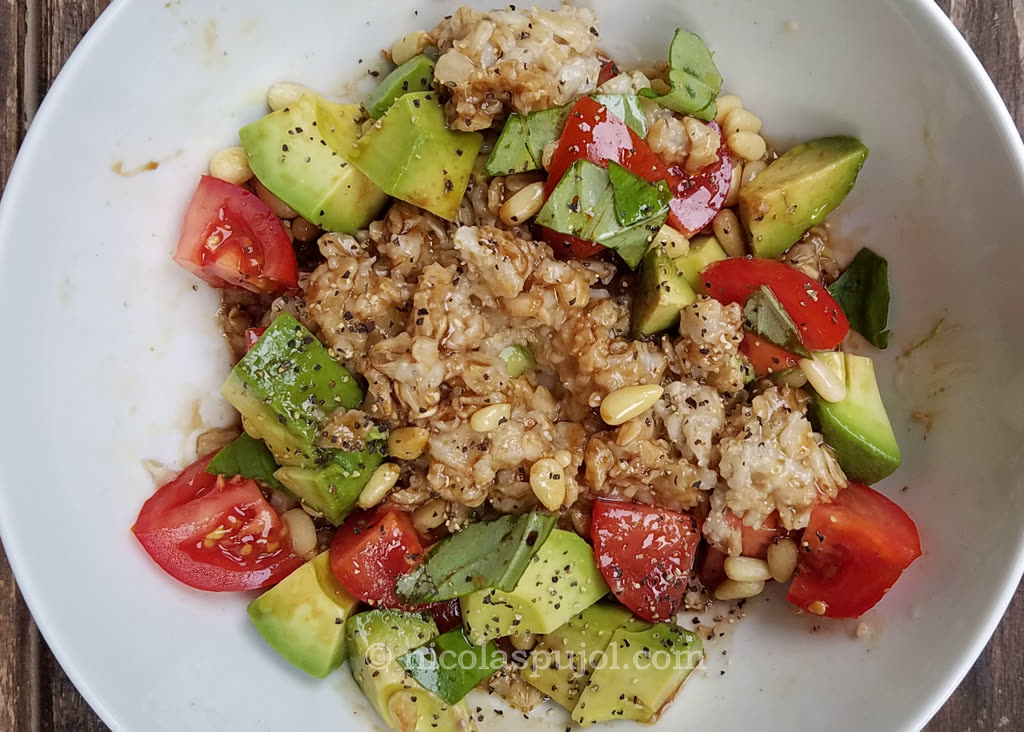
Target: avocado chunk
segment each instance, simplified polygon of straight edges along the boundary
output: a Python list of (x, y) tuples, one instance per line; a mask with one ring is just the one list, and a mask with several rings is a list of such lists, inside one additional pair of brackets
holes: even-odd
[(330, 568), (328, 552), (324, 552), (295, 571), (248, 606), (248, 616), (263, 637), (284, 659), (313, 676), (323, 678), (338, 668), (346, 658), (345, 622), (354, 612), (360, 602), (346, 592), (334, 576)]
[(407, 732), (467, 732), (475, 729), (469, 706), (463, 701), (450, 706), (421, 686), (399, 663), (398, 658), (436, 638), (438, 633), (435, 623), (428, 615), (387, 610), (372, 610), (349, 618), (345, 627), (350, 664), (353, 677), (382, 719), (389, 727)]
[(411, 651), (398, 659), (403, 668), (425, 688), (449, 704), (455, 704), (462, 700), (475, 686), (502, 668), (504, 664), (504, 657), (492, 641), (479, 646), (472, 645), (466, 638), (462, 627), (457, 627), (435, 639), (426, 645)]
[(844, 378), (847, 390), (842, 402), (830, 403), (819, 397), (814, 400), (812, 414), (825, 440), (834, 450), (841, 467), (850, 479), (867, 484), (873, 484), (893, 473), (901, 464), (900, 450), (879, 391), (872, 360), (866, 357), (836, 352), (815, 354)]
[(541, 639), (520, 674), (526, 681), (569, 711), (573, 709), (596, 667), (602, 662), (603, 655), (615, 632), (621, 628), (632, 630), (647, 628), (651, 625), (634, 617), (628, 609), (618, 604), (599, 602), (570, 619), (567, 623)]
[(758, 257), (776, 258), (797, 242), (808, 229), (819, 223), (844, 200), (852, 190), (869, 151), (860, 140), (845, 135), (818, 139), (797, 145), (768, 166), (763, 172), (741, 190), (739, 196), (739, 212), (743, 223), (751, 235), (753, 254)]
[(372, 181), (390, 195), (425, 209), (446, 220), (454, 220), (471, 175), (474, 163), (483, 141), (482, 134), (456, 131), (448, 128), (441, 103), (434, 92), (415, 92), (400, 96), (377, 123), (368, 130), (349, 154), (350, 161)]
[(645, 255), (640, 267), (640, 275), (637, 292), (633, 302), (632, 321), (632, 332), (634, 337), (650, 336), (678, 325), (681, 310), (696, 301), (696, 294), (662, 246), (655, 246)]
[(674, 259), (675, 264), (692, 288), (696, 291), (700, 291), (704, 286), (700, 276), (704, 269), (714, 262), (725, 260), (728, 256), (714, 235), (707, 235), (703, 236), (697, 236), (690, 240), (688, 253)]
[(514, 589), (508, 592), (494, 588), (478, 591), (462, 597), (460, 601), (467, 638), (476, 646), (489, 640), (518, 633), (544, 634), (553, 631), (606, 595), (608, 588), (596, 564), (592, 548), (574, 532), (555, 529), (534, 556)]
[(278, 316), (264, 334), (233, 369), (222, 389), (222, 395), (241, 413), (246, 431), (252, 437), (264, 440), (279, 464), (310, 467), (330, 462), (330, 454), (317, 446), (319, 424), (334, 410), (342, 407), (350, 410), (363, 402), (362, 390), (348, 371), (330, 357), (325, 347), (289, 313)]
[(655, 236), (667, 219), (672, 195), (664, 181), (652, 185), (610, 160), (608, 169), (583, 159), (573, 162), (536, 217), (536, 223), (558, 233), (577, 237), (615, 250), (631, 269), (637, 267)]
[(381, 212), (388, 196), (347, 160), (359, 135), (361, 110), (358, 106), (337, 104), (309, 93), (291, 106), (271, 113), (241, 129), (239, 136), (254, 174), (264, 186), (309, 221), (328, 230), (351, 234), (367, 225)]
[(661, 622), (644, 629), (621, 628), (614, 633), (604, 652), (609, 660), (593, 672), (572, 713), (572, 720), (584, 728), (596, 723), (621, 719), (649, 722), (673, 699), (688, 676), (703, 660), (702, 642), (697, 635), (672, 623)]
[(488, 521), (471, 523), (462, 530), (443, 539), (434, 546), (424, 562), (414, 570), (398, 578), (397, 595), (412, 606), (458, 598), (489, 586), (510, 592), (515, 588), (531, 560), (549, 536), (556, 522), (556, 517), (537, 513), (509, 515)]
[(392, 105), (396, 99), (407, 93), (425, 91), (430, 91), (433, 87), (434, 61), (424, 54), (412, 58), (400, 65), (385, 77), (364, 102), (363, 107), (372, 119), (379, 119)]
[(273, 475), (278, 467), (273, 455), (263, 442), (243, 432), (240, 436), (220, 450), (207, 466), (206, 472), (227, 477), (240, 476), (247, 479), (260, 480), (277, 490), (281, 490), (285, 488)]
[(528, 371), (536, 370), (537, 365), (536, 360), (532, 350), (529, 345), (522, 344), (508, 346), (500, 351), (499, 356), (505, 363), (510, 377), (517, 378)]
[(336, 451), (332, 452), (331, 463), (323, 468), (310, 468), (298, 466), (285, 466), (276, 471), (274, 475), (292, 494), (306, 505), (320, 513), (335, 526), (340, 525), (356, 506), (360, 493), (374, 471), (384, 462), (386, 450), (386, 440), (376, 440), (369, 443), (363, 451), (357, 453)]

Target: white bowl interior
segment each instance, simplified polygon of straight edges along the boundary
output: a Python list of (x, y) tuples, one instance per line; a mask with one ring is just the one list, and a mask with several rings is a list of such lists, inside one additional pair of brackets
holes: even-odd
[[(246, 726), (265, 730), (375, 729), (381, 726), (346, 672), (317, 683), (279, 661), (247, 623), (243, 597), (204, 595), (178, 585), (153, 565), (128, 532), (140, 505), (155, 487), (143, 459), (181, 466), (193, 458), (196, 431), (231, 420), (218, 392), (229, 358), (215, 325), (216, 294), (170, 262), (183, 210), (211, 152), (234, 141), (237, 128), (263, 113), (266, 87), (290, 79), (356, 102), (373, 84), (367, 70), (381, 67), (379, 50), (412, 28), (432, 26), (455, 2), (304, 0), (286, 13), (277, 0), (181, 0), (167, 4), (123, 1), (115, 3), (69, 62), (35, 122), (4, 199), (0, 224), (0, 302), (8, 318), (0, 380), (5, 386), (5, 412), (0, 421), (0, 522), (6, 549), (40, 627), (74, 681), (114, 729), (213, 730)], [(894, 345), (878, 359), (882, 383), (905, 455), (905, 466), (882, 486), (917, 520), (926, 554), (867, 618), (871, 638), (855, 640), (853, 623), (822, 622), (793, 614), (778, 593), (752, 603), (728, 639), (711, 645), (710, 670), (691, 680), (660, 726), (696, 729), (759, 729), (767, 719), (804, 729), (827, 720), (833, 730), (914, 728), (926, 722), (986, 642), (1020, 575), (1024, 485), (1019, 452), (1024, 425), (1022, 352), (1016, 284), (1024, 270), (1024, 188), (1020, 141), (980, 66), (929, 0), (854, 3), (843, 0), (732, 0), (728, 2), (596, 0), (606, 48), (622, 62), (663, 57), (674, 26), (694, 28), (713, 47), (727, 87), (763, 118), (769, 138), (781, 144), (830, 133), (857, 133), (873, 153), (837, 224), (851, 251), (867, 244), (889, 257), (894, 283)], [(527, 724), (518, 716), (507, 727), (560, 727), (566, 718), (554, 711)], [(939, 335), (906, 357), (899, 354), (925, 336), (941, 316)], [(130, 171), (152, 159), (159, 168), (129, 177), (111, 172), (116, 163)]]

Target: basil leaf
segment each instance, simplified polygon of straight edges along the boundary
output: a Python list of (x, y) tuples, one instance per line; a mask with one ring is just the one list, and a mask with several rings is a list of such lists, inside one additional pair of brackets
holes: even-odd
[[(453, 629), (426, 644), (399, 657), (397, 662), (421, 685), (450, 705), (458, 704), (477, 684), (491, 676), (504, 665), (504, 656), (492, 641), (488, 641), (481, 646), (475, 646), (469, 642), (461, 626)], [(451, 660), (457, 660), (457, 664), (452, 665)]]
[(803, 344), (798, 330), (787, 312), (769, 288), (762, 285), (749, 298), (744, 308), (745, 325), (751, 331), (777, 346), (791, 353), (806, 358), (812, 357)]
[(887, 328), (890, 300), (890, 292), (887, 260), (868, 248), (863, 248), (843, 273), (828, 289), (848, 318), (851, 328), (859, 333), (877, 348), (886, 349), (889, 343), (890, 332)]
[(465, 529), (442, 540), (431, 550), (423, 564), (397, 581), (397, 594), (403, 601), (416, 605), (453, 599), (484, 588), (493, 587), (506, 591), (513, 590), (534, 555), (548, 537), (556, 522), (556, 517), (537, 513), (509, 515), (490, 521), (469, 524)]
[(206, 472), (227, 477), (240, 476), (247, 479), (260, 480), (278, 490), (283, 490), (284, 486), (273, 475), (278, 466), (272, 453), (262, 441), (254, 438), (243, 432), (240, 436), (219, 451), (207, 467)]
[(655, 185), (632, 173), (616, 162), (609, 160), (608, 165), (609, 178), (613, 188), (613, 196), (616, 219), (621, 226), (629, 227), (667, 212), (672, 195), (665, 181), (659, 181)]

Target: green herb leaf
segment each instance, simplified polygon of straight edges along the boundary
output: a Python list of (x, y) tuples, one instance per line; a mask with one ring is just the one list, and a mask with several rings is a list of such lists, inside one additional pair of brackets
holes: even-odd
[(655, 185), (632, 173), (616, 162), (609, 160), (608, 165), (609, 178), (613, 188), (613, 196), (616, 219), (621, 226), (628, 227), (656, 217), (667, 212), (672, 193), (665, 181), (659, 181)]
[(677, 29), (670, 48), (669, 57), (670, 66), (669, 75), (670, 91), (661, 96), (652, 89), (640, 90), (639, 95), (652, 99), (662, 106), (684, 114), (688, 114), (705, 121), (713, 120), (717, 112), (716, 100), (722, 84), (722, 77), (713, 60), (711, 53), (698, 35), (683, 29)]
[(477, 590), (492, 587), (507, 591), (513, 590), (534, 555), (547, 538), (556, 523), (555, 517), (537, 513), (510, 515), (490, 521), (469, 524), (465, 529), (444, 539), (433, 548), (422, 565), (400, 578), (397, 584), (397, 594), (403, 600), (412, 604), (422, 604), (447, 600), (463, 596)]
[(744, 308), (745, 325), (748, 329), (768, 341), (791, 353), (806, 358), (812, 357), (803, 343), (798, 330), (789, 315), (771, 290), (766, 286), (761, 286), (749, 298)]
[(247, 479), (260, 480), (281, 491), (284, 487), (272, 474), (279, 468), (272, 453), (262, 441), (254, 438), (243, 432), (238, 438), (220, 450), (207, 467), (206, 472), (227, 477), (240, 476)]
[(647, 121), (639, 102), (639, 98), (635, 95), (629, 94), (594, 94), (590, 97), (600, 104), (606, 107), (609, 112), (628, 126), (641, 138), (647, 138)]
[(849, 319), (851, 328), (859, 333), (877, 348), (884, 349), (888, 347), (890, 332), (887, 328), (890, 298), (887, 260), (866, 247), (861, 250), (843, 273), (828, 289)]
[(491, 640), (481, 646), (476, 646), (467, 641), (462, 627), (457, 627), (422, 646), (399, 657), (398, 662), (411, 676), (430, 692), (436, 695), (449, 705), (454, 705), (464, 698), (475, 686), (492, 675), (504, 665), (503, 655)]

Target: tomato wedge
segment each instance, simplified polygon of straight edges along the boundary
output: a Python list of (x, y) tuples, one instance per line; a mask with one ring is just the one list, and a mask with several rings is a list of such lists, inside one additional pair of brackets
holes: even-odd
[(374, 511), (361, 511), (350, 516), (335, 534), (330, 551), (330, 559), (333, 572), (342, 585), (354, 596), (375, 607), (408, 610), (414, 609), (397, 598), (396, 585), (398, 577), (417, 567), (423, 560), (423, 547), (407, 514), (389, 504)]
[(260, 327), (258, 328), (248, 328), (245, 332), (245, 341), (247, 350), (252, 348), (258, 341), (266, 331), (267, 327)]
[(592, 241), (585, 240), (575, 236), (560, 233), (545, 227), (538, 227), (543, 240), (550, 245), (556, 256), (560, 255), (576, 259), (585, 259), (605, 251), (606, 247)]
[[(670, 204), (669, 225), (680, 231), (689, 238), (705, 228), (723, 207), (731, 185), (733, 172), (732, 160), (726, 143), (723, 137), (717, 161), (706, 166), (694, 175), (687, 173), (682, 165), (673, 165), (668, 168), (669, 180), (674, 196)], [(712, 122), (708, 126), (720, 132), (718, 123)]]
[(600, 499), (594, 503), (591, 530), (598, 566), (616, 598), (640, 617), (649, 621), (669, 619), (677, 613), (682, 603), (700, 538), (699, 526), (693, 516), (651, 506)]
[(549, 167), (546, 191), (548, 196), (573, 162), (581, 158), (606, 167), (608, 160), (613, 160), (649, 182), (669, 180), (668, 170), (661, 160), (639, 136), (605, 107), (589, 97), (583, 97), (576, 102), (570, 113)]
[(768, 286), (794, 322), (806, 347), (812, 350), (832, 350), (841, 343), (849, 331), (849, 323), (846, 316), (826, 288), (803, 273), (779, 261), (749, 257), (729, 259), (713, 263), (702, 272), (706, 293), (720, 302), (745, 304), (751, 293), (763, 286)]
[(862, 484), (850, 482), (832, 503), (816, 506), (804, 533), (796, 575), (787, 596), (789, 601), (802, 609), (833, 618), (858, 617), (876, 604), (912, 562), (921, 555), (920, 538), (914, 521), (897, 505), (885, 496)]
[(174, 261), (216, 288), (242, 288), (258, 293), (269, 293), (296, 287), (298, 274), (296, 255), (282, 223), (258, 197), (241, 187), (210, 176), (202, 176), (184, 219), (182, 231)]
[(258, 589), (276, 583), (303, 564), (303, 560), (294, 554), (287, 529), (281, 518), (265, 499), (254, 481), (238, 477), (228, 480), (205, 471), (214, 454), (210, 454), (192, 464), (174, 479), (160, 488), (143, 506), (132, 530), (143, 547), (166, 572), (184, 584), (204, 591), (242, 591)]
[(747, 357), (754, 369), (755, 375), (759, 378), (797, 366), (798, 358), (770, 342), (751, 333), (746, 333), (740, 347), (741, 353)]
[(602, 64), (599, 75), (597, 84), (598, 88), (606, 82), (619, 75), (620, 71), (614, 61), (603, 56), (599, 56), (603, 63)]

